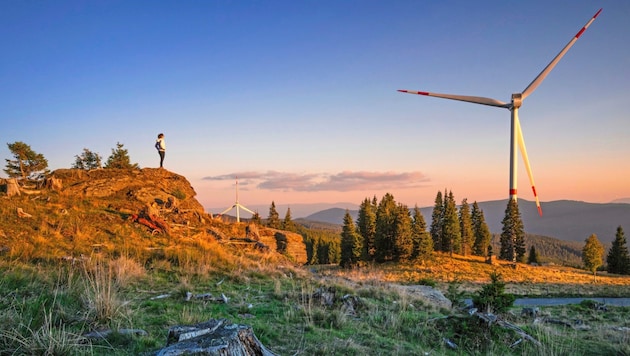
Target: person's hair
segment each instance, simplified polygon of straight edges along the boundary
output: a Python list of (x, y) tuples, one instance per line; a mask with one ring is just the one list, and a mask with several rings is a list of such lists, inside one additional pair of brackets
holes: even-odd
[(164, 134), (162, 133), (161, 132), (158, 136), (158, 138), (160, 138), (164, 137)]

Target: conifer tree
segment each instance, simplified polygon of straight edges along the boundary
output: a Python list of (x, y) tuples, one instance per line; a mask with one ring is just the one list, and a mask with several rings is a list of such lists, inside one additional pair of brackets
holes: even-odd
[(86, 148), (84, 148), (81, 155), (76, 155), (74, 165), (73, 163), (72, 168), (77, 169), (89, 170), (93, 169), (97, 169), (102, 167), (102, 157), (97, 153), (95, 153)]
[(261, 220), (260, 214), (259, 214), (257, 210), (252, 216), (251, 221), (251, 222), (256, 224), (258, 225), (262, 225)]
[(117, 148), (113, 149), (111, 154), (108, 158), (104, 167), (110, 169), (138, 169), (139, 167), (137, 163), (131, 164), (129, 155), (127, 149), (123, 148), (124, 144), (117, 142)]
[(359, 233), (363, 240), (362, 247), (363, 245), (362, 258), (365, 261), (371, 261), (374, 259), (375, 249), (376, 218), (376, 205), (374, 204), (366, 197), (359, 208), (357, 219), (357, 228)]
[(285, 217), (282, 223), (282, 229), (287, 231), (296, 232), (297, 230), (295, 224), (292, 219), (290, 207), (289, 207), (286, 212)]
[(625, 237), (624, 232), (621, 226), (618, 226), (616, 233), (615, 239), (612, 243), (611, 249), (609, 250), (606, 261), (607, 263), (607, 270), (609, 273), (622, 274), (630, 274), (630, 257), (627, 246)]
[(411, 224), (411, 218), (409, 209), (406, 205), (399, 203), (395, 212), (395, 221), (393, 255), (395, 261), (401, 262), (410, 261), (413, 250), (413, 246)]
[(47, 172), (48, 163), (43, 154), (37, 153), (31, 149), (31, 147), (23, 142), (18, 141), (16, 142), (7, 144), (8, 148), (11, 152), (13, 154), (14, 160), (6, 159), (6, 167), (4, 171), (9, 177), (14, 178), (20, 177), (25, 180), (25, 179), (33, 174), (41, 173), (46, 174)]
[(434, 250), (437, 251), (443, 251), (442, 244), (442, 229), (443, 219), (444, 203), (441, 191), (438, 191), (436, 196), (435, 201), (434, 207), (432, 211), (432, 219), (430, 227), (430, 234), (433, 240)]
[(343, 221), (343, 227), (341, 235), (341, 242), (340, 265), (341, 267), (350, 268), (358, 265), (361, 258), (362, 250), (361, 237), (357, 232), (351, 216), (347, 209)]
[(592, 234), (586, 241), (585, 245), (582, 251), (582, 258), (584, 265), (586, 269), (593, 273), (595, 279), (596, 272), (599, 267), (602, 266), (603, 262), (604, 247), (603, 246), (595, 234)]
[(433, 252), (433, 240), (427, 230), (427, 225), (419, 207), (416, 205), (413, 210), (412, 217), (412, 226), (411, 226), (413, 246), (412, 258), (422, 261), (429, 260)]
[(462, 201), (459, 211), (459, 217), (461, 237), (461, 253), (465, 256), (472, 253), (472, 248), (475, 240), (473, 228), (472, 223), (472, 218), (470, 208), (467, 202), (466, 197)]
[(379, 262), (389, 261), (394, 259), (394, 252), (396, 213), (397, 207), (393, 195), (386, 193), (378, 204), (376, 215), (375, 249), (375, 260)]
[(479, 256), (487, 256), (488, 247), (490, 244), (492, 237), (491, 233), (485, 219), (483, 212), (479, 207), (476, 201), (475, 201), (472, 208), (471, 217), (473, 228), (474, 237), (473, 254)]
[(272, 202), (269, 209), (269, 214), (267, 220), (267, 226), (271, 228), (278, 229), (280, 229), (281, 225), (280, 218), (279, 220), (279, 215), (276, 209), (275, 203), (273, 200)]
[(532, 245), (530, 248), (529, 254), (528, 256), (527, 263), (531, 265), (535, 264), (538, 265), (540, 264), (538, 253), (536, 251), (535, 247)]
[(460, 224), (455, 199), (451, 190), (448, 195), (445, 193), (443, 218), (442, 229), (442, 251), (452, 253), (461, 253), (461, 237)]
[(524, 239), (525, 236), (523, 224), (519, 210), (517, 201), (513, 199), (509, 199), (504, 218), (502, 222), (502, 231), (500, 239), (500, 250), (499, 257), (500, 259), (514, 262), (519, 261), (523, 261), (524, 256), (526, 251)]

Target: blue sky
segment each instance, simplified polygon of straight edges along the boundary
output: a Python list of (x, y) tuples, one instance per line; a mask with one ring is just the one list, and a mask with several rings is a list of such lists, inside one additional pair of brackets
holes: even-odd
[[(521, 124), (541, 201), (568, 199), (601, 202), (630, 197), (629, 108), (623, 103), (630, 94), (630, 20), (630, 1), (610, 1), (166, 1), (4, 1), (0, 3), (0, 121), (0, 158), (11, 158), (6, 144), (22, 140), (47, 158), (51, 169), (68, 168), (85, 147), (107, 158), (119, 141), (141, 167), (157, 167), (160, 162), (153, 146), (157, 133), (164, 132), (167, 144), (165, 168), (187, 177), (208, 209), (226, 207), (234, 202), (234, 176), (239, 176), (239, 201), (245, 205), (352, 202), (390, 192), (401, 203), (430, 207), (438, 190), (451, 189), (457, 200), (481, 201), (507, 198), (508, 188), (509, 147), (509, 110), (399, 93), (397, 88), (489, 97), (508, 102), (512, 93), (522, 91), (600, 7), (602, 13), (536, 91), (526, 99), (520, 111)], [(523, 166), (519, 160), (519, 197), (533, 199)]]

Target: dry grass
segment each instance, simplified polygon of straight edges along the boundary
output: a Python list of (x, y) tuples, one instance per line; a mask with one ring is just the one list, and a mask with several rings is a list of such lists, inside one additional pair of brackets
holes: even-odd
[(558, 266), (532, 266), (519, 263), (515, 264), (502, 261), (496, 261), (492, 264), (485, 263), (483, 258), (474, 256), (448, 255), (437, 253), (433, 262), (425, 265), (411, 264), (402, 265), (396, 264), (372, 265), (362, 268), (350, 270), (319, 268), (319, 274), (329, 278), (333, 277), (351, 280), (356, 283), (371, 284), (396, 283), (403, 284), (422, 284), (423, 280), (435, 280), (439, 288), (445, 291), (449, 282), (457, 281), (463, 290), (472, 291), (478, 290), (480, 285), (490, 282), (489, 274), (493, 272), (499, 272), (506, 283), (506, 291), (513, 294), (534, 296), (553, 295), (580, 295), (625, 296), (630, 295), (630, 276), (609, 275), (605, 273), (599, 274), (595, 281), (589, 272), (568, 267)]

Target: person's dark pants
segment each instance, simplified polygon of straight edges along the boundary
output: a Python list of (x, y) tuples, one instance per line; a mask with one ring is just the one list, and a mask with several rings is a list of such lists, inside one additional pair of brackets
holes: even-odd
[(160, 156), (160, 168), (164, 167), (163, 166), (163, 163), (165, 155), (165, 151), (158, 151)]

